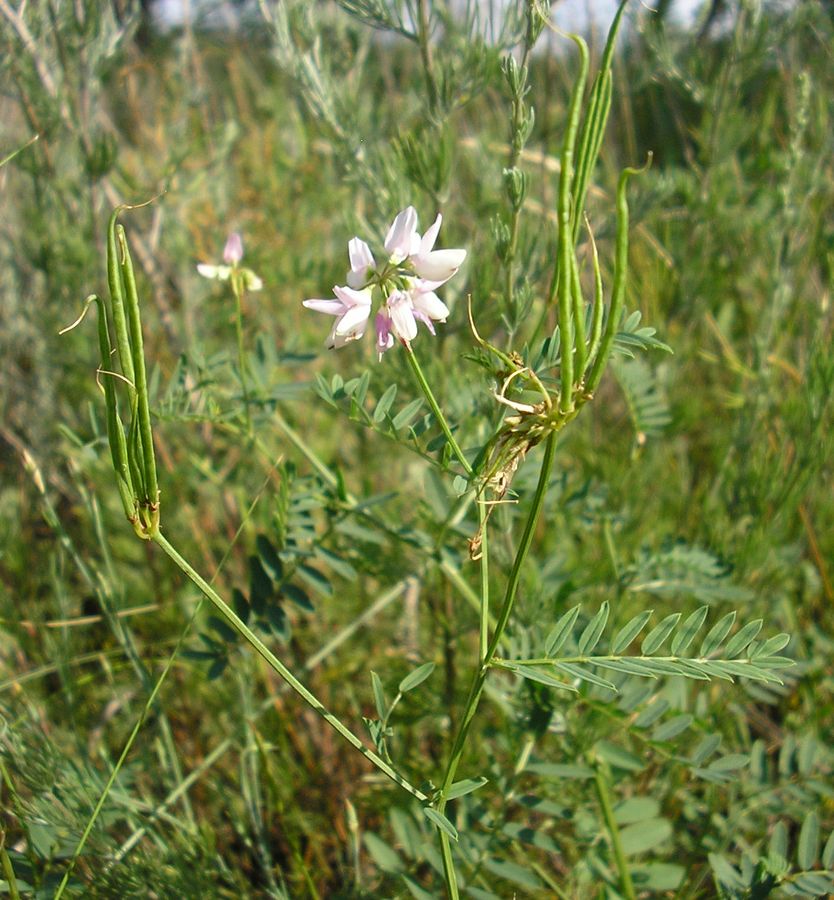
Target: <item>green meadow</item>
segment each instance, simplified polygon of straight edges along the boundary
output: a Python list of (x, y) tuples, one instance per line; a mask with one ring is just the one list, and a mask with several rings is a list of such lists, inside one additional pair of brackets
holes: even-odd
[(292, 0), (186, 5), (186, 20), (167, 26), (134, 0), (0, 0), (0, 894), (15, 898), (677, 898), (834, 896), (834, 310), (834, 7), (829, 3), (715, 2), (684, 28), (671, 1), (653, 12), (635, 1), (574, 37), (551, 26), (547, 1)]

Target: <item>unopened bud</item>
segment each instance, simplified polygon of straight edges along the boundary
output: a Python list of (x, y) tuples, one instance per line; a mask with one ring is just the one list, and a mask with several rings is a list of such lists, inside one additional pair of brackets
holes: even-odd
[(519, 66), (515, 58), (511, 55), (506, 55), (502, 61), (502, 71), (512, 94), (517, 97), (522, 93), (527, 79), (527, 66)]
[(503, 169), (503, 178), (505, 190), (512, 207), (516, 212), (520, 209), (523, 203), (527, 187), (527, 179), (525, 173), (517, 167)]
[(502, 262), (506, 261), (506, 257), (509, 249), (510, 241), (510, 231), (507, 225), (500, 217), (497, 216), (491, 219), (491, 226), (492, 236), (495, 244), (497, 255)]
[(240, 262), (243, 256), (243, 248), (241, 236), (236, 232), (232, 232), (228, 238), (223, 253), (223, 260), (228, 265), (234, 265)]

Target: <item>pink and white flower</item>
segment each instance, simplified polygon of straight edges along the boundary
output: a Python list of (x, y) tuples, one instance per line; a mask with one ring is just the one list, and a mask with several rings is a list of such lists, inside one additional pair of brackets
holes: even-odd
[(223, 253), (223, 265), (200, 263), (196, 267), (199, 274), (206, 278), (223, 281), (228, 281), (233, 272), (237, 271), (242, 281), (243, 289), (250, 291), (260, 291), (263, 287), (263, 281), (251, 269), (239, 266), (243, 256), (243, 245), (240, 233), (234, 232), (228, 236)]
[(410, 205), (398, 214), (388, 230), (383, 245), (388, 257), (388, 262), (378, 267), (367, 243), (355, 236), (348, 244), (350, 269), (346, 276), (347, 286), (334, 288), (335, 299), (313, 299), (302, 302), (306, 308), (337, 317), (327, 341), (328, 348), (338, 348), (363, 336), (371, 311), (374, 292), (382, 295), (382, 303), (375, 317), (376, 345), (380, 357), (398, 341), (408, 345), (418, 335), (418, 322), (422, 322), (434, 336), (434, 322), (445, 322), (450, 311), (435, 291), (457, 273), (466, 256), (466, 251), (462, 249), (434, 250), (442, 220), (440, 214), (422, 237), (417, 231), (418, 219), (416, 210)]
[(370, 289), (356, 290), (348, 286), (343, 287), (338, 286), (334, 287), (335, 299), (311, 299), (303, 301), (303, 305), (309, 309), (337, 317), (325, 344), (330, 349), (338, 349), (353, 341), (360, 339), (364, 334), (371, 309), (372, 295)]

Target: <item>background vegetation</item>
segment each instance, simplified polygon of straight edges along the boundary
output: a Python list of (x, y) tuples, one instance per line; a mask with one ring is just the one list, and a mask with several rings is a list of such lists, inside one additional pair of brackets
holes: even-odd
[[(466, 520), (440, 529), (455, 495), (448, 480), (409, 449), (402, 412), (416, 395), (402, 354), (377, 363), (368, 338), (333, 355), (322, 348), (322, 322), (299, 304), (343, 281), (349, 236), (382, 233), (396, 211), (414, 202), (425, 225), (442, 209), (444, 246), (468, 248), (469, 263), (444, 294), (454, 313), (435, 342), (424, 334), (414, 344), (451, 419), (465, 424), (496, 412), (466, 324), (469, 293), (480, 332), (504, 343), (530, 341), (553, 321), (533, 322), (553, 236), (558, 151), (576, 62), (568, 42), (551, 35), (530, 59), (532, 131), (517, 161), (529, 179), (514, 259), (500, 252), (513, 110), (500, 59), (524, 44), (524, 15), (489, 16), (485, 5), (448, 16), (434, 3), (432, 84), (408, 25), (375, 2), (261, 4), (227, 27), (194, 25), (158, 34), (130, 4), (0, 1), (1, 157), (33, 141), (0, 169), (0, 439), (0, 692), (5, 891), (13, 868), (20, 893), (52, 897), (107, 777), (197, 604), (195, 593), (154, 546), (135, 540), (111, 484), (92, 323), (58, 337), (91, 291), (104, 291), (104, 228), (113, 205), (164, 195), (126, 222), (140, 277), (166, 530), (327, 704), (352, 724), (376, 715), (370, 670), (390, 697), (415, 664), (433, 660), (438, 669), (396, 708), (391, 750), (409, 772), (442, 768), (451, 721), (468, 681), (477, 626)], [(653, 167), (633, 184), (628, 310), (638, 310), (675, 352), (618, 360), (591, 405), (561, 439), (549, 502), (524, 577), (511, 641), (523, 648), (541, 626), (581, 602), (580, 626), (607, 599), (615, 626), (645, 609), (688, 615), (706, 603), (716, 621), (729, 610), (792, 635), (783, 686), (624, 679), (619, 695), (589, 684), (576, 696), (496, 677), (461, 771), (486, 774), (492, 784), (458, 805), (468, 827), (460, 851), (470, 896), (620, 896), (593, 775), (603, 766), (638, 894), (675, 897), (823, 895), (832, 890), (834, 803), (832, 403), (832, 288), (834, 284), (834, 30), (829, 7), (807, 2), (790, 7), (732, 3), (698, 37), (636, 7), (615, 64), (614, 108), (588, 202), (602, 261), (610, 259), (617, 172), (654, 154)], [(439, 863), (429, 822), (293, 697), (220, 621), (200, 612), (140, 733), (69, 882), (77, 897), (439, 896)], [(197, 261), (219, 261), (228, 231), (243, 232), (247, 264), (264, 279), (264, 291), (245, 296), (244, 323), (256, 439), (247, 440), (230, 295), (195, 273)], [(520, 509), (505, 503), (493, 515), (495, 558), (506, 568)], [(514, 485), (523, 508), (536, 468), (523, 465)], [(375, 405), (395, 383), (390, 409)]]

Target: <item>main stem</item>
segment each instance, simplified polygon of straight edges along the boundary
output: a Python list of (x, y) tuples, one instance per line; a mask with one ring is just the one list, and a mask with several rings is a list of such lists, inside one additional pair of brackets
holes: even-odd
[(595, 784), (604, 819), (611, 841), (616, 865), (620, 879), (620, 886), (626, 900), (636, 900), (636, 896), (627, 859), (624, 852), (619, 829), (614, 812), (609, 789), (609, 771), (607, 766), (602, 760), (598, 760), (595, 773)]
[(431, 409), (453, 452), (469, 477), (474, 473), (472, 467), (464, 455), (454, 436), (448, 423), (427, 381), (420, 365), (409, 343), (404, 343), (407, 357), (417, 381), (427, 400)]
[(217, 593), (176, 550), (162, 534), (158, 533), (154, 540), (172, 560), (193, 582), (229, 623), (288, 685), (296, 693), (350, 744), (392, 780), (420, 801), (428, 800), (427, 795), (409, 783), (388, 763), (362, 743), (359, 738), (322, 704), (265, 645), (222, 599)]
[[(531, 545), (538, 520), (544, 503), (555, 454), (556, 434), (552, 432), (547, 439), (538, 481), (530, 510), (507, 583), (503, 602), (492, 638), (473, 677), (459, 729), (454, 741), (436, 805), (437, 811), (444, 814), (447, 793), (454, 781), (471, 725), (478, 708), (491, 662), (502, 638), (513, 608), (522, 569)], [(459, 894), (449, 838), (444, 832), (440, 831), (441, 849), (445, 875), (449, 897), (457, 900)]]
[(236, 306), (236, 314), (235, 321), (239, 371), (244, 402), (247, 435), (251, 437), (252, 433), (252, 426), (250, 406), (250, 398), (246, 373), (243, 333), (242, 292), (240, 281), (240, 277), (237, 271), (233, 271), (231, 280)]
[[(478, 678), (485, 673), (487, 662), (490, 657), (489, 629), (489, 581), (487, 529), (488, 511), (485, 503), (479, 502), (479, 532), (481, 540), (481, 594), (479, 624), (479, 664), (467, 704), (467, 713), (474, 716), (473, 693)], [(404, 344), (409, 363), (423, 393), (454, 454), (470, 478), (474, 475), (474, 471), (458, 444), (415, 355), (409, 344)], [(444, 831), (438, 829), (441, 841), (441, 850), (446, 881), (450, 897), (456, 900), (459, 896), (449, 837)], [(454, 774), (454, 770), (447, 770), (437, 809), (442, 813), (445, 806), (445, 796)], [(468, 723), (465, 718), (458, 736), (468, 730)], [(478, 690), (478, 697), (483, 686), (482, 682)], [(458, 748), (457, 753), (459, 759), (460, 753)], [(495, 652), (494, 646), (491, 653)]]

